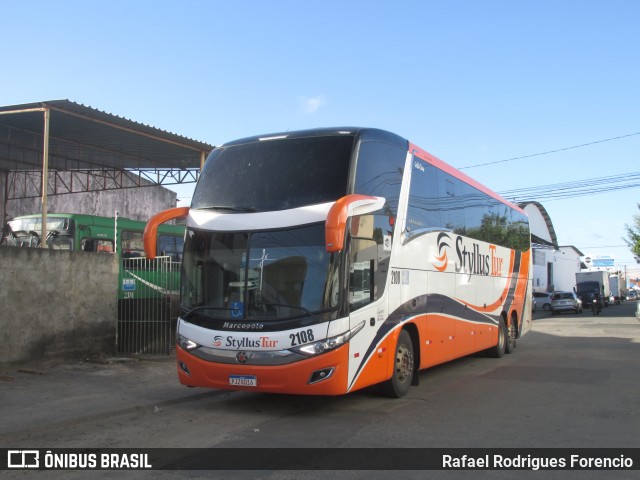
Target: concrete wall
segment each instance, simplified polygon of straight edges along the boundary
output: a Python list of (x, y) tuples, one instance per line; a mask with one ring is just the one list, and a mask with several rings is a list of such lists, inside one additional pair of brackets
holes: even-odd
[[(136, 220), (146, 221), (160, 211), (175, 207), (177, 203), (177, 196), (175, 192), (160, 186), (149, 186), (149, 187), (114, 190), (48, 196), (48, 213), (77, 213), (113, 217), (116, 210), (119, 212), (119, 216)], [(8, 200), (6, 206), (8, 218), (12, 218), (22, 215), (42, 213), (42, 203), (40, 198), (27, 198), (18, 200)]]
[(0, 363), (13, 363), (57, 359), (80, 359), (90, 355), (115, 352), (115, 341), (117, 322), (117, 292), (118, 264), (117, 257), (113, 255), (30, 248), (0, 247)]

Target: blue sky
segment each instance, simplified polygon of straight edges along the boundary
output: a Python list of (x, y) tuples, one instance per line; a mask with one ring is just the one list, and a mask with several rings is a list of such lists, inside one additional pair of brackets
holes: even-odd
[[(544, 155), (463, 170), (497, 192), (544, 185), (640, 172), (640, 2), (633, 0), (572, 0), (334, 1), (163, 1), (44, 1), (4, 2), (0, 46), (3, 66), (0, 78), (0, 105), (67, 99), (214, 145), (250, 135), (323, 126), (369, 126), (392, 130), (458, 168), (561, 149), (627, 135), (620, 139)], [(640, 186), (623, 190), (542, 203), (549, 212), (561, 245), (574, 245), (585, 253), (614, 255), (621, 267), (636, 265), (623, 240), (625, 223), (631, 224), (640, 198)], [(180, 188), (179, 197), (189, 197), (192, 189)]]

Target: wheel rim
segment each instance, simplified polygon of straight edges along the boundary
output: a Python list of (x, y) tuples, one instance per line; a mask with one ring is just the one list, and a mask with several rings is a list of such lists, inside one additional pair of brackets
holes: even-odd
[(396, 353), (396, 376), (398, 380), (403, 382), (412, 377), (413, 373), (413, 354), (410, 348), (407, 345), (403, 344), (398, 346), (398, 349)]
[(515, 343), (517, 335), (515, 321), (516, 320), (512, 321), (509, 327), (509, 338), (508, 340), (511, 348), (512, 350), (515, 345)]

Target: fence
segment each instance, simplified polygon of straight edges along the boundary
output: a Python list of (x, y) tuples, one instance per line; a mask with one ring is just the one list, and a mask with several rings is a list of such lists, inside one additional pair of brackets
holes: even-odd
[(118, 296), (117, 352), (129, 354), (169, 354), (175, 343), (175, 330), (179, 309), (180, 263), (175, 262), (169, 257), (161, 257), (151, 260), (143, 258), (122, 258), (121, 263)]

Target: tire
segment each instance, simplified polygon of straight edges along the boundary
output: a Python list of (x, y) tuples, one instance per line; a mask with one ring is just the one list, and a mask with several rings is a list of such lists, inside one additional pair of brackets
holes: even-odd
[(507, 329), (505, 323), (504, 318), (500, 317), (498, 329), (498, 339), (497, 344), (493, 347), (489, 348), (487, 351), (488, 356), (495, 358), (501, 358), (504, 354), (506, 349), (507, 337)]
[(394, 398), (401, 398), (407, 394), (412, 384), (415, 366), (412, 338), (406, 330), (402, 330), (398, 338), (394, 352), (394, 368), (392, 376), (389, 380), (382, 384), (383, 393), (388, 396)]
[(514, 352), (517, 346), (516, 342), (517, 336), (517, 323), (515, 319), (511, 320), (508, 330), (507, 340), (505, 344), (505, 353), (510, 354)]

